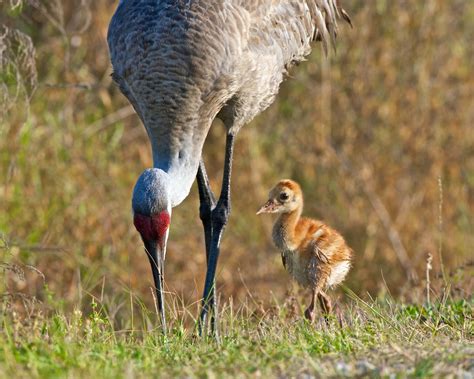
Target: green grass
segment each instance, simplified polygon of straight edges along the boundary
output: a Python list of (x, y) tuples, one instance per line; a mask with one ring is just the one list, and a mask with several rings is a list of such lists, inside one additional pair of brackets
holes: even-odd
[(162, 336), (159, 329), (150, 328), (156, 318), (144, 309), (140, 317), (142, 328), (115, 329), (105, 306), (92, 301), (90, 315), (85, 315), (79, 311), (68, 312), (37, 311), (28, 317), (20, 317), (10, 309), (3, 312), (0, 336), (0, 376), (5, 377), (184, 377), (221, 377), (276, 376), (305, 378), (327, 376), (414, 377), (474, 375), (474, 363), (472, 301), (441, 301), (430, 306), (393, 304), (389, 299), (366, 302), (350, 294), (351, 301), (342, 308), (344, 324), (342, 328), (334, 317), (327, 326), (321, 319), (314, 326), (301, 319), (299, 311), (292, 313), (288, 306), (275, 306), (266, 311), (255, 311), (251, 305), (243, 306), (237, 311), (225, 306), (220, 319), (221, 340), (218, 344), (211, 338), (197, 338), (193, 326), (184, 326), (175, 308), (171, 310), (171, 331), (166, 339)]

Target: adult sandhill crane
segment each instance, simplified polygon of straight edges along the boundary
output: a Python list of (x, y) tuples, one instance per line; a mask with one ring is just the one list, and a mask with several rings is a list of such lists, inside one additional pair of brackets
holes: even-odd
[[(151, 264), (163, 330), (166, 334), (166, 326), (163, 295), (163, 274), (166, 246), (172, 210), (187, 197), (195, 177), (197, 178), (200, 200), (200, 217), (204, 226), (207, 262), (207, 270), (199, 325), (204, 327), (210, 310), (215, 317), (215, 276), (221, 238), (230, 213), (230, 186), (234, 139), (240, 128), (272, 103), (289, 67), (302, 60), (310, 53), (312, 40), (321, 40), (325, 51), (335, 39), (338, 18), (350, 19), (335, 0), (121, 0), (109, 26), (108, 41), (113, 70), (113, 77), (138, 114), (146, 129), (151, 143), (154, 167), (143, 172), (138, 179), (133, 191), (132, 202), (134, 224), (141, 236)], [(222, 119), (227, 131), (222, 187), (217, 202), (210, 187), (202, 156), (202, 148), (214, 117)]]

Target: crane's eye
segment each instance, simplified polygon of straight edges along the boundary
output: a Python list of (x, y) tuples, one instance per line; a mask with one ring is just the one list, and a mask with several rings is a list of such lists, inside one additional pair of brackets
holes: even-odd
[(282, 192), (281, 194), (280, 192), (279, 198), (282, 202), (283, 200), (283, 202), (288, 200), (289, 196), (286, 192)]

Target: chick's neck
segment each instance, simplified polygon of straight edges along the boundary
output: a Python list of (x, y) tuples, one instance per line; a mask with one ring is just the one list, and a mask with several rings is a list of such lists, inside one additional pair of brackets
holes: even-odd
[(298, 207), (292, 211), (285, 213), (280, 214), (274, 225), (273, 230), (273, 236), (274, 242), (278, 248), (286, 250), (292, 250), (296, 248), (299, 244), (301, 239), (296, 231), (298, 223), (300, 219), (302, 211), (302, 205), (298, 205)]

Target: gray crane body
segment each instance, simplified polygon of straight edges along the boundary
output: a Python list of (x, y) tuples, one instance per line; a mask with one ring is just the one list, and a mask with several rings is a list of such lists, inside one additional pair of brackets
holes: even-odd
[(108, 39), (114, 79), (133, 106), (146, 128), (152, 147), (154, 168), (145, 171), (138, 180), (134, 190), (132, 205), (135, 212), (148, 215), (165, 210), (169, 212), (186, 198), (198, 172), (204, 143), (214, 118), (218, 117), (224, 122), (229, 134), (235, 135), (243, 125), (249, 122), (272, 103), (289, 67), (302, 60), (311, 52), (311, 42), (316, 39), (321, 40), (326, 51), (336, 36), (338, 18), (349, 18), (334, 0), (121, 0), (109, 26)]
[(115, 80), (136, 110), (147, 130), (152, 146), (154, 167), (162, 170), (169, 175), (169, 199), (172, 207), (181, 203), (188, 194), (196, 175), (203, 145), (213, 120), (217, 115), (234, 133), (272, 103), (289, 66), (302, 60), (311, 50), (311, 43), (319, 29), (327, 44), (328, 29), (335, 32), (337, 9), (333, 1), (324, 1), (331, 10), (325, 21), (316, 0), (280, 1), (256, 0), (227, 1), (205, 0), (198, 1), (146, 0), (122, 0), (109, 26), (108, 39)]

